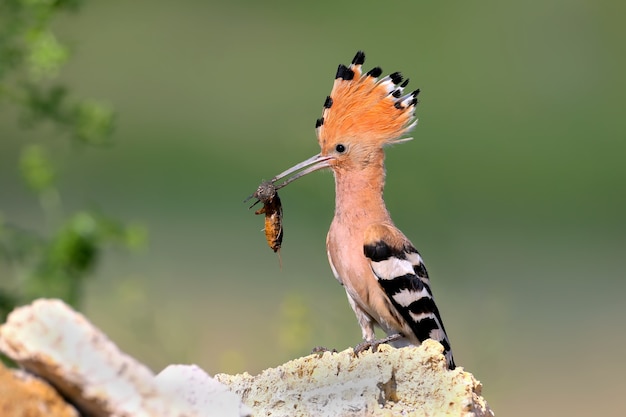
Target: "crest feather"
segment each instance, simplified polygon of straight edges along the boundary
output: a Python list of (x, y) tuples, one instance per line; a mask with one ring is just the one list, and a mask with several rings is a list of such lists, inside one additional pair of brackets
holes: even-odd
[(407, 139), (399, 139), (417, 124), (415, 116), (415, 107), (418, 102), (419, 89), (403, 96), (403, 91), (409, 82), (398, 71), (379, 79), (383, 69), (376, 67), (363, 74), (362, 65), (365, 60), (365, 53), (358, 51), (349, 67), (342, 64), (339, 65), (331, 92), (325, 101), (322, 116), (316, 123), (317, 137), (322, 147), (324, 142), (346, 137), (353, 138), (376, 145), (383, 145), (402, 142)]

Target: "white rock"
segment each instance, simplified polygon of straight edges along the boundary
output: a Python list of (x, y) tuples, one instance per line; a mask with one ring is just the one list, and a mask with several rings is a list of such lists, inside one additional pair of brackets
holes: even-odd
[[(53, 385), (85, 414), (96, 417), (202, 417), (215, 414), (200, 408), (205, 404), (204, 393), (211, 392), (207, 397), (219, 403), (217, 382), (209, 382), (210, 377), (198, 369), (185, 377), (180, 373), (178, 379), (160, 378), (166, 389), (157, 383), (155, 376), (148, 368), (123, 352), (84, 317), (59, 300), (40, 299), (27, 306), (17, 308), (10, 314), (6, 323), (0, 327), (0, 350), (30, 372), (43, 378)], [(232, 394), (220, 385), (224, 405), (235, 407)], [(201, 406), (189, 407), (188, 397)], [(199, 382), (193, 386), (187, 386), (191, 377)], [(227, 415), (240, 417), (238, 412)], [(177, 387), (176, 381), (183, 385)]]
[(244, 417), (252, 415), (252, 410), (242, 404), (238, 396), (229, 391), (227, 387), (214, 379), (196, 365), (170, 365), (157, 375), (156, 382), (161, 389), (175, 399), (177, 407), (182, 411), (187, 410), (199, 416), (205, 416)]

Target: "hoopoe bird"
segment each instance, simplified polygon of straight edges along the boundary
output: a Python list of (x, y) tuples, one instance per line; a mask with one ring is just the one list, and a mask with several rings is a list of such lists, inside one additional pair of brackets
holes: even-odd
[[(407, 142), (413, 138), (403, 137), (417, 125), (415, 111), (419, 89), (406, 94), (402, 93), (408, 82), (398, 71), (381, 78), (382, 68), (376, 67), (363, 74), (364, 52), (358, 51), (350, 66), (339, 65), (331, 93), (324, 102), (322, 117), (316, 121), (316, 132), (321, 152), (274, 177), (271, 183), (287, 178), (276, 190), (307, 174), (325, 168), (331, 168), (335, 181), (335, 212), (326, 240), (328, 259), (334, 276), (344, 287), (350, 304), (356, 315), (364, 341), (354, 350), (359, 351), (387, 342), (397, 347), (420, 344), (427, 339), (434, 339), (443, 345), (448, 367), (454, 369), (455, 365), (448, 337), (439, 311), (434, 301), (428, 274), (421, 256), (406, 236), (394, 224), (382, 198), (385, 179), (384, 146)], [(388, 337), (379, 341), (375, 337), (374, 326), (382, 328)]]

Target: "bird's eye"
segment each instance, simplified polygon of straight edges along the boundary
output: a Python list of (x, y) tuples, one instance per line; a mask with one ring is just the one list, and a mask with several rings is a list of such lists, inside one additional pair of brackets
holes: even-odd
[(335, 146), (337, 147), (335, 148), (338, 153), (342, 153), (345, 152), (346, 148), (343, 144), (339, 144)]

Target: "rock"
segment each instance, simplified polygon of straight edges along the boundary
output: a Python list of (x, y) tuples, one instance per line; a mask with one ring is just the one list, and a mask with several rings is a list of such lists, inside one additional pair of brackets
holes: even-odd
[[(117, 346), (80, 314), (58, 300), (37, 300), (30, 305), (14, 310), (0, 329), (0, 350), (28, 371), (46, 380), (85, 415), (96, 417), (193, 417), (218, 416), (223, 417), (272, 416), (441, 416), (492, 417), (493, 413), (481, 395), (481, 384), (469, 373), (458, 367), (452, 371), (447, 369), (442, 345), (429, 339), (419, 347), (394, 348), (383, 344), (375, 354), (367, 350), (356, 358), (351, 348), (339, 353), (326, 352), (299, 358), (255, 376), (219, 374), (212, 378), (197, 366), (174, 365), (168, 367), (156, 377), (148, 368), (119, 350)], [(63, 416), (74, 417), (78, 414), (47, 384), (21, 371), (8, 371), (0, 367), (0, 416)]]
[[(28, 306), (17, 308), (10, 314), (6, 323), (0, 327), (0, 350), (27, 370), (47, 380), (84, 413), (90, 416), (141, 417), (196, 417), (214, 415), (211, 401), (203, 400), (204, 408), (200, 410), (178, 395), (189, 393), (189, 389), (176, 389), (166, 376), (159, 381), (167, 387), (161, 387), (147, 367), (120, 351), (117, 346), (80, 314), (74, 311), (61, 301), (40, 299)], [(200, 395), (207, 384), (204, 378), (195, 393)], [(233, 413), (220, 415), (238, 417), (247, 414)]]
[(244, 403), (254, 409), (256, 414), (275, 417), (284, 416), (455, 416), (473, 417), (493, 416), (493, 413), (480, 395), (482, 386), (471, 374), (458, 367), (454, 371), (447, 370), (442, 346), (437, 342), (428, 340), (419, 347), (408, 347), (397, 349), (387, 345), (381, 345), (378, 352), (366, 351), (356, 358), (351, 348), (339, 353), (326, 352), (297, 359), (275, 368), (266, 370), (257, 376), (247, 374), (235, 375), (218, 374), (214, 377), (242, 397)]
[(78, 413), (72, 406), (68, 405), (62, 397), (48, 384), (40, 379), (20, 370), (11, 370), (4, 367), (0, 361), (0, 416), (5, 417), (79, 417)]
[(172, 398), (176, 398), (187, 405), (180, 405), (185, 407), (191, 412), (201, 415), (224, 416), (251, 416), (253, 411), (241, 403), (241, 399), (235, 394), (229, 391), (227, 387), (211, 377), (196, 365), (170, 365), (158, 374), (156, 378), (157, 384), (165, 391), (169, 392)]

